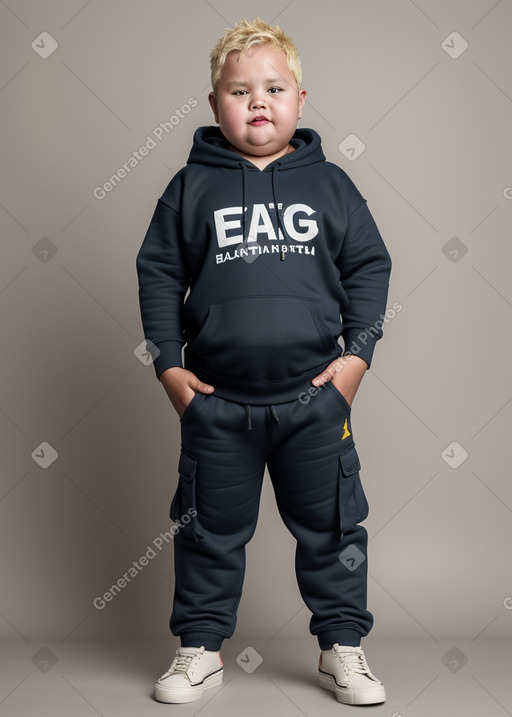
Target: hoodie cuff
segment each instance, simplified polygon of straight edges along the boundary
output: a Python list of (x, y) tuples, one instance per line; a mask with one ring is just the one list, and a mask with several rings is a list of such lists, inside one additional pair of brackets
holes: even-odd
[(151, 355), (153, 359), (153, 364), (156, 376), (159, 380), (161, 374), (167, 369), (173, 367), (183, 367), (182, 356), (182, 342), (170, 340), (169, 341), (159, 342), (158, 344), (150, 343), (147, 350)]
[(349, 329), (341, 334), (344, 341), (345, 347), (343, 355), (356, 355), (363, 359), (367, 364), (369, 369), (370, 367), (376, 343), (380, 336), (376, 336), (363, 329)]

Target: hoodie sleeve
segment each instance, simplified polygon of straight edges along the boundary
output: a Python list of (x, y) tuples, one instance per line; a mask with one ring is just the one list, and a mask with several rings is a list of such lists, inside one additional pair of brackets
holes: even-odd
[(163, 371), (174, 366), (182, 366), (182, 349), (184, 342), (182, 323), (183, 302), (188, 286), (187, 272), (185, 268), (180, 238), (180, 219), (178, 213), (164, 202), (159, 199), (148, 229), (136, 259), (139, 288), (139, 300), (145, 339), (153, 343), (156, 348), (148, 349), (154, 360), (154, 368), (158, 379)]
[(391, 267), (391, 259), (365, 200), (350, 214), (342, 248), (336, 262), (340, 272), (341, 282), (347, 298), (346, 304), (342, 309), (343, 328), (342, 335), (345, 345), (344, 353), (358, 355), (370, 366), (376, 343), (382, 336), (383, 319), (386, 311), (386, 305)]

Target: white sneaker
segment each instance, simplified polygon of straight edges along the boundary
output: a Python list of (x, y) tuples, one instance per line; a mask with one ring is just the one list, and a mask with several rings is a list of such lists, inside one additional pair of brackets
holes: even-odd
[(157, 701), (168, 703), (185, 703), (200, 699), (204, 690), (221, 685), (223, 674), (223, 663), (219, 651), (206, 651), (204, 646), (200, 647), (179, 647), (170, 668), (159, 678), (155, 685), (154, 696)]
[(371, 672), (366, 661), (363, 651), (360, 647), (341, 646), (336, 643), (330, 650), (322, 650), (319, 661), (319, 685), (334, 692), (338, 701), (347, 704), (359, 705), (385, 702), (386, 697), (384, 686)]

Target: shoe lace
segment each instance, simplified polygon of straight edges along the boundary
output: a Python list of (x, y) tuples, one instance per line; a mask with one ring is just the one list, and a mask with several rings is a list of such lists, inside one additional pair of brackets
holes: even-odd
[(169, 672), (181, 672), (186, 673), (189, 667), (191, 662), (195, 655), (186, 655), (178, 653), (174, 659)]
[(346, 672), (350, 671), (362, 674), (367, 674), (369, 671), (364, 655), (358, 652), (339, 653), (338, 651), (337, 655), (341, 662), (343, 668)]

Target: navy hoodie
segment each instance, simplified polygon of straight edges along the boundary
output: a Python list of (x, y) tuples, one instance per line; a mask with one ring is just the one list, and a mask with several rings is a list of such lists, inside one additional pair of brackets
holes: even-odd
[(343, 352), (338, 339), (342, 336), (345, 353), (357, 354), (370, 365), (376, 341), (381, 337), (391, 265), (390, 257), (364, 199), (343, 169), (325, 160), (319, 135), (312, 129), (297, 129), (290, 143), (295, 149), (261, 169), (229, 148), (226, 140), (218, 127), (200, 127), (196, 132), (187, 165), (176, 174), (159, 200), (136, 261), (139, 283), (139, 297), (143, 327), (157, 377), (169, 367), (182, 366), (182, 347), (185, 367), (215, 388), (215, 395), (244, 403), (263, 404), (294, 400), (311, 386), (311, 380)]

